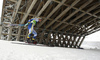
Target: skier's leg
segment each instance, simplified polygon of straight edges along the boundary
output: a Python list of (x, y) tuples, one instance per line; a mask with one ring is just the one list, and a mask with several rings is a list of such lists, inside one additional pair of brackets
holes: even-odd
[(30, 38), (32, 31), (31, 33), (31, 29), (29, 29), (29, 32), (27, 38)]
[(31, 40), (35, 40), (37, 35), (37, 33), (34, 29), (32, 33), (33, 35), (34, 33), (33, 39)]
[(30, 43), (31, 43), (30, 38), (32, 31), (31, 33), (31, 29), (29, 29), (29, 32), (27, 38), (27, 42)]
[(33, 35), (34, 33), (33, 39), (32, 37), (32, 41), (34, 44), (38, 44), (36, 43), (38, 42), (34, 41), (36, 39), (37, 33), (34, 29), (32, 33)]

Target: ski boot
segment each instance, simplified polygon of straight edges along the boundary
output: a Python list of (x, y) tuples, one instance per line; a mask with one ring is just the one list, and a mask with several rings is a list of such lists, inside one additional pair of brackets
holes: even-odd
[(37, 44), (37, 40), (36, 42), (34, 38), (32, 38), (32, 43), (36, 45)]
[(38, 41), (34, 41), (33, 45), (34, 43), (36, 46), (37, 42)]
[(28, 37), (26, 43), (29, 43), (30, 45), (31, 41)]

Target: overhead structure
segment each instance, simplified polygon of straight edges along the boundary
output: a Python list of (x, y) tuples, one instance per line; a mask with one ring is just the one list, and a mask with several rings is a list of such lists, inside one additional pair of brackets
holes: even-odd
[(42, 22), (37, 24), (35, 27), (36, 32), (37, 30), (38, 35), (36, 40), (40, 43), (48, 45), (53, 46), (67, 47), (76, 48), (80, 47), (82, 43), (84, 40), (85, 36), (89, 35), (96, 32), (100, 30), (100, 0), (3, 0), (2, 17), (1, 16), (2, 26), (2, 32), (1, 39), (8, 40), (10, 40), (15, 41), (13, 40), (21, 41), (25, 41), (27, 38), (28, 30), (23, 28), (24, 27), (14, 26), (9, 27), (6, 25), (11, 24), (24, 24), (30, 19), (36, 17), (40, 17), (42, 18)]

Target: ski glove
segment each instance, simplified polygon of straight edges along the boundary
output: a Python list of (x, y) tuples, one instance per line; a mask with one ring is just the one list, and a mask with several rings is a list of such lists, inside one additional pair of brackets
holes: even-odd
[(27, 23), (23, 26), (25, 27), (29, 24)]

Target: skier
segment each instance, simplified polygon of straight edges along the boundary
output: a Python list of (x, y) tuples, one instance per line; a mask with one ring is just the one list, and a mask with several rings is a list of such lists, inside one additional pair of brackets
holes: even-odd
[[(33, 40), (35, 40), (36, 39), (37, 33), (34, 29), (34, 25), (35, 26), (37, 22), (41, 22), (42, 19), (40, 18), (33, 18), (29, 20), (28, 21), (24, 26), (25, 28), (28, 24), (28, 28), (29, 32), (27, 37), (27, 41), (25, 42), (30, 43), (37, 44), (37, 42)], [(31, 34), (35, 34), (34, 35), (32, 39), (32, 41), (30, 41), (30, 38)]]

